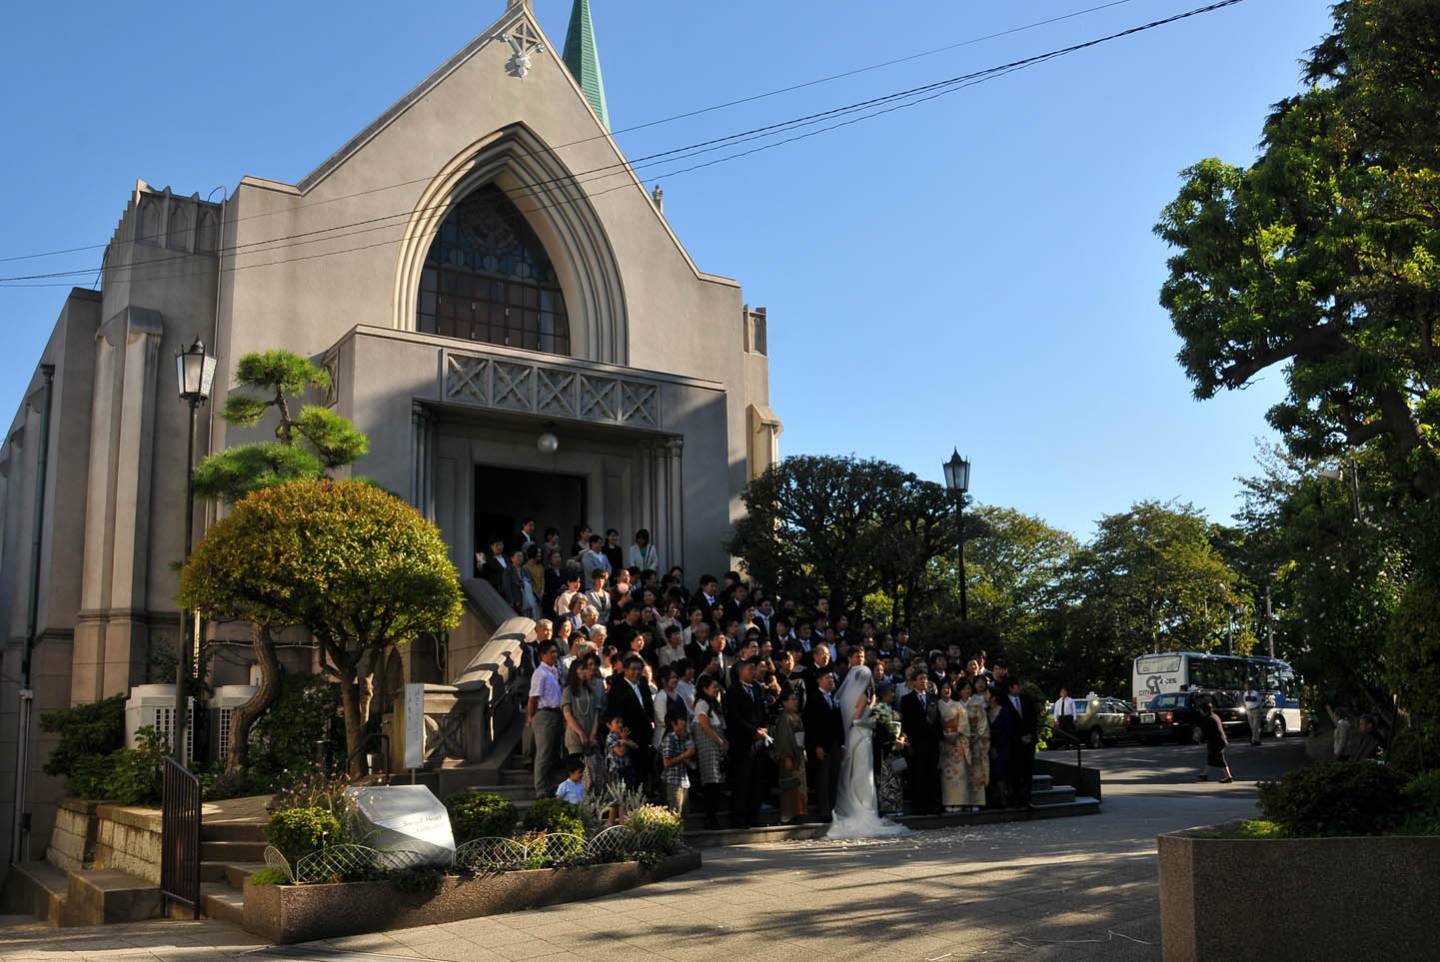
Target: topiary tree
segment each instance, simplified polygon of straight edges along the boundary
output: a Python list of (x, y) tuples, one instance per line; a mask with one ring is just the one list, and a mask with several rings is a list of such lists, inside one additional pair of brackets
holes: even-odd
[[(294, 480), (325, 477), (332, 470), (352, 463), (368, 452), (369, 440), (347, 419), (320, 405), (306, 405), (293, 415), (294, 401), (310, 388), (325, 390), (330, 386), (329, 373), (306, 358), (282, 349), (244, 355), (236, 366), (235, 379), (239, 387), (262, 392), (262, 396), (235, 393), (227, 398), (222, 415), (227, 423), (239, 427), (254, 427), (274, 408), (277, 415), (276, 441), (239, 445), (208, 456), (195, 469), (194, 486), (197, 496), (233, 505), (252, 492)], [(226, 773), (236, 776), (247, 763), (251, 728), (281, 695), (281, 673), (273, 642), (273, 630), (294, 625), (281, 613), (252, 604), (205, 610), (219, 620), (247, 620), (252, 626), (252, 646), (262, 674), (256, 694), (233, 714)]]
[(251, 493), (208, 532), (181, 573), (181, 603), (242, 618), (255, 617), (305, 626), (321, 643), (326, 672), (339, 681), (351, 773), (364, 773), (359, 753), (364, 738), (359, 666), (367, 654), (410, 641), (422, 633), (446, 631), (458, 624), (461, 608), (459, 579), (439, 530), (403, 501), (365, 482), (319, 480), (292, 481)]

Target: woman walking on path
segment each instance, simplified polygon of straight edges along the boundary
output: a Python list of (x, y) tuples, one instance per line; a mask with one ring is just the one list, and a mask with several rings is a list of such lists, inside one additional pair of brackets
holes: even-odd
[(1203, 707), (1201, 724), (1206, 752), (1206, 761), (1198, 779), (1202, 781), (1208, 780), (1208, 774), (1210, 767), (1223, 771), (1223, 777), (1218, 780), (1223, 784), (1233, 782), (1233, 777), (1225, 757), (1225, 750), (1228, 745), (1228, 740), (1222, 723), (1212, 702), (1206, 701)]

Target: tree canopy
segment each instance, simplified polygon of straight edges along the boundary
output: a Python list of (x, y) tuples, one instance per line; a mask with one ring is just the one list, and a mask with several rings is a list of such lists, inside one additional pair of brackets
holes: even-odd
[(1419, 498), (1440, 495), (1440, 228), (1440, 7), (1429, 0), (1346, 0), (1334, 6), (1335, 28), (1303, 62), (1307, 91), (1279, 102), (1264, 125), (1261, 155), (1247, 168), (1208, 158), (1187, 170), (1178, 198), (1164, 209), (1156, 233), (1176, 249), (1160, 298), (1184, 344), (1178, 356), (1200, 398), (1243, 387), (1268, 367), (1284, 363), (1288, 394), (1267, 416), (1296, 455), (1315, 458), (1371, 442), (1395, 476)]
[(319, 640), (330, 671), (338, 677), (346, 720), (347, 746), (353, 756), (363, 736), (356, 668), (365, 652), (406, 643), (424, 633), (446, 631), (458, 624), (462, 604), (458, 576), (438, 529), (402, 500), (361, 481), (299, 480), (256, 491), (237, 503), (229, 514), (209, 530), (181, 572), (181, 603), (226, 617), (303, 626)]

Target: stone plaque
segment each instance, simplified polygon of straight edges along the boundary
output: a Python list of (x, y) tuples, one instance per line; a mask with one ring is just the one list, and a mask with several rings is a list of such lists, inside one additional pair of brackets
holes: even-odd
[(367, 842), (371, 847), (384, 851), (409, 851), (419, 853), (428, 863), (449, 864), (454, 855), (455, 844), (447, 810), (427, 786), (419, 785), (393, 785), (350, 788), (348, 792), (354, 800), (358, 814), (372, 833)]

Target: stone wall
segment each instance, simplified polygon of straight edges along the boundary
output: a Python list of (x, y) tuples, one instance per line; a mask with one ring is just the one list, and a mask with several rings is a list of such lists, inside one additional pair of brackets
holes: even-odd
[(147, 881), (158, 883), (160, 878), (162, 817), (158, 809), (65, 799), (60, 805), (46, 856), (51, 864), (65, 871), (79, 871), (85, 869), (116, 869)]
[(112, 805), (102, 805), (97, 809), (98, 825), (95, 848), (95, 867), (115, 869), (158, 884), (160, 877), (162, 842), (162, 818), (159, 809)]
[(1433, 961), (1440, 941), (1440, 916), (1434, 911), (1440, 884), (1440, 837), (1383, 836), (1287, 839), (1220, 839), (1195, 832), (1158, 837), (1163, 955), (1165, 962), (1203, 962), (1215, 959), (1347, 959), (1384, 958), (1386, 962)]
[(49, 846), (46, 851), (46, 861), (63, 871), (77, 871), (91, 866), (94, 860), (98, 826), (95, 814), (98, 803), (66, 798), (59, 804)]

